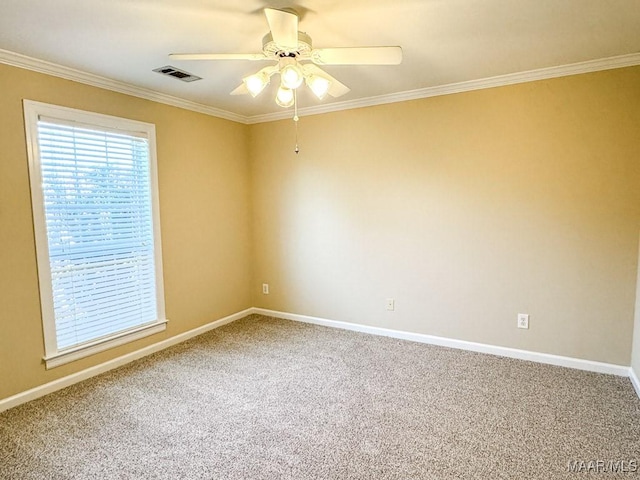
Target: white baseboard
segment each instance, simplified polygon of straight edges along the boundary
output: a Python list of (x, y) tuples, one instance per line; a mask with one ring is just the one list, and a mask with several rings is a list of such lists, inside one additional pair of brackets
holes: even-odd
[[(542, 353), (460, 340), (424, 334), (408, 332), (326, 319), (259, 308), (254, 308), (253, 313), (285, 319), (325, 326), (390, 337), (441, 346), (524, 360), (594, 372), (629, 377), (631, 369), (627, 366), (599, 362), (575, 358)], [(636, 378), (636, 391), (639, 385)]]
[(529, 351), (491, 345), (423, 334), (402, 331), (332, 320), (309, 316), (252, 307), (146, 347), (95, 366), (0, 400), (0, 412), (41, 397), (151, 354), (185, 341), (201, 334), (252, 314), (256, 314), (377, 335), (478, 352), (560, 366), (599, 373), (629, 377), (636, 392), (640, 398), (640, 381), (632, 368), (624, 366)]
[(141, 349), (64, 377), (6, 398), (0, 401), (0, 412), (46, 395), (105, 372), (116, 368), (138, 359), (185, 341), (189, 339), (254, 313), (254, 308), (249, 308), (172, 337)]
[(629, 370), (629, 378), (639, 398), (640, 398), (640, 381), (636, 373), (632, 367), (630, 367)]

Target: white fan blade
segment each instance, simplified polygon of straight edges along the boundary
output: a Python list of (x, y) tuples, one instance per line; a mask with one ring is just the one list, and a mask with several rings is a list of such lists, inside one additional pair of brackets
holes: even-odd
[(311, 64), (306, 64), (302, 66), (302, 67), (305, 74), (312, 74), (324, 77), (331, 82), (329, 87), (328, 94), (334, 97), (339, 97), (349, 92), (350, 88), (343, 84), (320, 68), (315, 65)]
[(311, 53), (311, 60), (315, 63), (321, 65), (396, 65), (402, 63), (402, 48), (398, 46), (388, 46), (386, 47), (355, 47), (314, 49)]
[(169, 54), (169, 58), (177, 60), (248, 60), (252, 61), (261, 60), (265, 60), (269, 59), (262, 53), (248, 54), (232, 54), (220, 53), (216, 54), (212, 53), (208, 54), (196, 54), (178, 53)]
[(230, 95), (239, 95), (248, 94), (249, 92), (244, 82), (243, 83), (231, 92)]
[(274, 42), (283, 49), (290, 49), (295, 50), (298, 46), (298, 17), (296, 14), (280, 10), (269, 8), (265, 8), (264, 10)]

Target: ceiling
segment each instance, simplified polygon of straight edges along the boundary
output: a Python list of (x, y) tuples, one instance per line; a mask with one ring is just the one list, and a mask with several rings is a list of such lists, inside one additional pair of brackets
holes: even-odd
[[(174, 52), (252, 53), (261, 52), (261, 40), (268, 28), (262, 9), (292, 7), (301, 15), (300, 30), (310, 34), (316, 47), (401, 45), (405, 58), (400, 66), (325, 66), (326, 71), (351, 88), (351, 92), (338, 99), (327, 98), (321, 102), (308, 93), (300, 93), (299, 102), (302, 107), (356, 100), (472, 80), (640, 52), (640, 0), (247, 0), (234, 2), (218, 0), (1, 0), (0, 5), (0, 48), (248, 117), (282, 111), (274, 102), (275, 81), (257, 98), (229, 95), (243, 77), (268, 64), (264, 62), (232, 61), (169, 61), (167, 54)], [(171, 65), (204, 78), (188, 84), (156, 73), (153, 68)]]

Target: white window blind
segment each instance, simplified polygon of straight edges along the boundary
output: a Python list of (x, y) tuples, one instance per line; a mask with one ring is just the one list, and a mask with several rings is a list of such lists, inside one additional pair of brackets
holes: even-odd
[[(45, 335), (54, 330), (55, 341), (46, 338), (47, 357), (53, 357), (107, 340), (157, 324), (164, 315), (162, 304), (158, 297), (162, 290), (157, 269), (159, 243), (154, 230), (154, 199), (149, 138), (145, 132), (129, 131), (103, 124), (87, 124), (79, 121), (38, 114), (36, 126), (38, 169), (47, 254), (49, 302), (43, 302), (43, 320), (52, 315), (54, 325), (45, 326)], [(44, 312), (45, 304), (50, 306), (51, 312)], [(43, 269), (41, 254), (38, 268)]]

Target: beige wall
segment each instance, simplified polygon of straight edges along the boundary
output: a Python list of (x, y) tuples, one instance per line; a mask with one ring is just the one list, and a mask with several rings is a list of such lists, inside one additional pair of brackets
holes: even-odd
[[(250, 307), (250, 203), (247, 127), (236, 123), (0, 64), (0, 294), (0, 399), (80, 370)], [(160, 205), (165, 283), (166, 312), (170, 321), (165, 332), (47, 371), (42, 363), (43, 345), (22, 105), (24, 98), (154, 123), (157, 135)]]
[[(250, 126), (250, 153), (253, 183), (254, 268), (253, 303), (259, 307), (624, 365), (630, 365), (640, 216), (640, 69), (635, 67), (302, 118), (300, 122), (300, 155), (294, 155), (294, 122), (282, 121)], [(530, 330), (516, 329), (516, 314), (530, 313)], [(396, 311), (384, 311), (386, 297), (396, 298)], [(259, 284), (269, 282), (272, 293), (262, 296)]]
[[(626, 365), (630, 362), (634, 313), (640, 324), (636, 295), (640, 209), (640, 68), (631, 68), (303, 118), (300, 122), (300, 155), (294, 155), (294, 125), (289, 121), (247, 126), (0, 64), (0, 319), (0, 399), (121, 355), (254, 305), (266, 308)], [(46, 372), (42, 360), (42, 333), (21, 99), (25, 98), (155, 123), (157, 129), (161, 217), (167, 315), (171, 320), (165, 332)], [(532, 315), (528, 332), (514, 328), (518, 311)], [(635, 372), (640, 372), (640, 328), (636, 328)], [(396, 312), (385, 312), (386, 297), (396, 298)], [(262, 282), (270, 283), (271, 295), (260, 294)]]
[[(632, 367), (637, 377), (640, 378), (640, 264), (639, 262), (638, 267), (636, 286), (635, 320), (633, 334), (633, 343), (631, 367)], [(639, 259), (640, 257), (640, 241), (639, 243)]]

